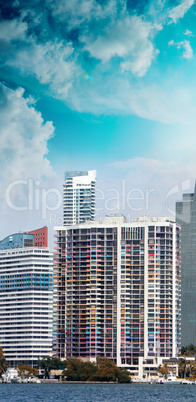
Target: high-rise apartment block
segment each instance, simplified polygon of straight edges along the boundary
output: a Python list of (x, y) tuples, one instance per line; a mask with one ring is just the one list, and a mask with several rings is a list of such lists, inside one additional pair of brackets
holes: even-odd
[(2, 240), (0, 252), (0, 344), (4, 350), (4, 354), (11, 367), (15, 367), (21, 362), (35, 366), (38, 358), (42, 359), (52, 353), (53, 306), (53, 254), (48, 248), (34, 247), (34, 234), (22, 233), (16, 233)]
[(180, 282), (179, 227), (171, 220), (164, 218), (139, 218), (132, 223), (127, 223), (124, 217), (120, 216), (107, 217), (101, 222), (87, 222), (83, 224), (57, 228), (57, 242), (54, 272), (57, 296), (56, 305), (57, 331), (57, 357), (78, 357), (94, 361), (97, 355), (107, 357), (115, 361), (118, 366), (129, 368), (132, 373), (142, 377), (146, 373), (153, 372), (163, 360), (177, 356), (180, 343)]
[(196, 308), (195, 310), (196, 302), (196, 188), (195, 192), (190, 194), (183, 194), (183, 200), (176, 203), (176, 222), (181, 225), (181, 275), (182, 297), (182, 308), (181, 312), (182, 316), (182, 329), (181, 334), (182, 342), (182, 346), (186, 346), (192, 343), (196, 345)]
[(96, 175), (96, 171), (95, 170), (91, 171), (69, 171), (65, 173), (65, 182), (63, 186), (63, 221), (64, 225), (71, 225), (80, 223), (84, 222), (88, 220), (94, 220), (95, 216), (95, 193)]

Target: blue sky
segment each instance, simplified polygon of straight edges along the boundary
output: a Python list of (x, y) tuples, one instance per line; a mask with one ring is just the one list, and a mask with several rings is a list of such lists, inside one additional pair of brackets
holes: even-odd
[[(106, 213), (125, 213), (131, 219), (139, 215), (173, 215), (175, 201), (185, 191), (192, 191), (194, 185), (196, 164), (195, 159), (196, 91), (195, 26), (196, 4), (194, 0), (167, 1), (95, 0), (62, 0), (26, 1), (5, 1), (2, 6), (0, 24), (1, 68), (0, 72), (1, 90), (1, 159), (1, 238), (12, 232), (20, 230), (30, 230), (42, 225), (49, 225), (52, 239), (54, 224), (60, 223), (62, 214), (61, 191), (65, 170), (97, 170), (98, 205), (97, 216), (101, 217)], [(122, 187), (126, 184), (126, 198), (124, 201)], [(131, 195), (131, 204), (127, 194)]]

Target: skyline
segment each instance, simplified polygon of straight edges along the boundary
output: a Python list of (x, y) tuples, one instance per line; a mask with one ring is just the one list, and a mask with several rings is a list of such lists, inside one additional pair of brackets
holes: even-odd
[[(56, 215), (56, 220), (62, 218), (62, 205), (60, 205), (65, 170), (97, 170), (97, 218), (109, 213), (123, 213), (131, 218), (140, 215), (164, 216), (173, 214), (176, 199), (181, 199), (182, 192), (193, 192), (195, 177), (195, 149), (196, 141), (194, 129), (196, 118), (195, 79), (195, 18), (196, 6), (194, 0), (172, 1), (145, 1), (138, 3), (133, 1), (109, 0), (105, 2), (93, 0), (71, 1), (52, 0), (19, 2), (8, 1), (1, 6), (0, 32), (1, 50), (1, 152), (1, 239), (14, 232), (29, 230), (46, 225), (51, 229), (59, 223), (51, 222), (51, 214)], [(44, 211), (44, 199), (47, 195), (48, 204), (57, 209)], [(10, 208), (9, 203), (17, 207), (25, 207), (21, 211)], [(127, 197), (129, 192), (132, 198), (128, 206)], [(8, 188), (13, 184), (10, 194)]]

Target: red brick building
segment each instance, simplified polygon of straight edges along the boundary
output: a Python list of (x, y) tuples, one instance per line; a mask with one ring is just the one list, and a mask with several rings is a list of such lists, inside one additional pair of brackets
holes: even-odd
[(45, 226), (45, 227), (31, 231), (27, 232), (30, 234), (34, 234), (34, 246), (41, 247), (48, 247), (48, 227)]

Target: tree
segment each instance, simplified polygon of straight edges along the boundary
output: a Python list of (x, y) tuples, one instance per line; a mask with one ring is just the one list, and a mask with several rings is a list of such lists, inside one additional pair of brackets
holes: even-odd
[(81, 362), (80, 373), (80, 377), (81, 381), (86, 381), (88, 380), (97, 373), (98, 370), (96, 364), (89, 361), (87, 362)]
[(116, 379), (116, 369), (117, 367), (114, 362), (106, 358), (100, 357), (98, 355), (97, 360), (98, 373), (97, 374), (100, 381), (115, 381)]
[(185, 346), (181, 347), (181, 357), (178, 364), (178, 369), (179, 375), (181, 378), (190, 377), (195, 378), (196, 376), (196, 364), (194, 361), (190, 360), (188, 360), (188, 357), (194, 357), (196, 353), (196, 345), (195, 347), (192, 343), (187, 346)]
[(164, 365), (159, 365), (158, 369), (157, 367), (157, 372), (160, 372), (166, 379), (170, 371), (168, 366), (167, 363), (162, 364)]
[(67, 381), (117, 381), (121, 383), (127, 383), (131, 382), (129, 373), (127, 370), (118, 368), (114, 362), (106, 358), (100, 357), (98, 355), (96, 364), (89, 362), (84, 362), (78, 358), (68, 358), (65, 363), (66, 368), (63, 372), (63, 376), (66, 377)]
[(120, 383), (129, 383), (131, 382), (130, 377), (130, 375), (128, 371), (124, 369), (118, 368), (114, 362), (112, 360), (98, 356), (97, 359), (97, 366), (98, 370), (97, 371), (94, 375), (90, 377), (89, 381), (117, 381)]
[(97, 372), (97, 366), (89, 361), (85, 362), (78, 358), (68, 358), (65, 363), (66, 368), (63, 372), (63, 376), (65, 377), (66, 376), (67, 381), (86, 381)]
[(1, 377), (3, 373), (6, 372), (7, 369), (9, 364), (8, 363), (5, 358), (4, 355), (3, 349), (4, 348), (0, 347), (0, 375)]
[(129, 383), (131, 382), (130, 375), (129, 371), (124, 368), (118, 368), (117, 376), (119, 384), (120, 383)]
[(77, 358), (68, 358), (65, 363), (65, 365), (66, 369), (63, 371), (62, 375), (67, 378), (67, 381), (81, 381), (82, 371), (82, 363), (81, 359)]
[(194, 356), (196, 353), (196, 346), (194, 346), (191, 342), (191, 344), (185, 347), (183, 347), (185, 346), (181, 347), (181, 355), (183, 355), (189, 357)]
[(182, 346), (180, 352), (181, 355), (185, 355), (186, 351), (187, 351), (187, 347)]
[(45, 378), (49, 378), (49, 374), (50, 370), (55, 369), (53, 370), (64, 369), (65, 365), (61, 360), (57, 358), (48, 357), (46, 358), (41, 359), (43, 360), (38, 360), (38, 362), (37, 363), (40, 368), (44, 369), (45, 373)]
[(178, 369), (179, 375), (181, 378), (190, 377), (193, 379), (195, 379), (196, 377), (196, 362), (192, 360), (181, 358), (179, 361), (178, 365)]
[(196, 364), (195, 360), (193, 363), (193, 361), (189, 361), (190, 372), (190, 376), (192, 380), (195, 380), (196, 378)]
[(39, 374), (39, 373), (38, 369), (34, 368), (29, 365), (24, 364), (19, 362), (18, 367), (18, 374), (21, 376), (28, 377), (32, 375), (35, 376)]

